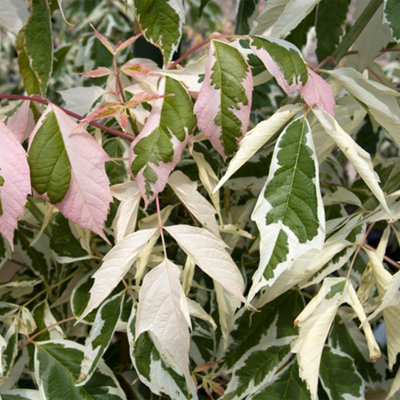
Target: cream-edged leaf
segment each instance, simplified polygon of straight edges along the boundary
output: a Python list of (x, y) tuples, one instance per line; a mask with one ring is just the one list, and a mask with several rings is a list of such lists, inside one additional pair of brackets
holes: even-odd
[(121, 201), (114, 219), (112, 225), (115, 235), (116, 242), (118, 242), (134, 231), (135, 229), (141, 196), (138, 186), (135, 182), (130, 181), (115, 185), (111, 187), (112, 196)]
[(351, 138), (341, 127), (333, 117), (321, 109), (314, 109), (313, 112), (316, 117), (324, 128), (327, 134), (332, 138), (343, 153), (348, 159), (383, 207), (390, 215), (390, 211), (386, 202), (384, 194), (379, 184), (379, 178), (376, 172), (374, 171), (370, 155)]
[(180, 171), (175, 171), (170, 175), (168, 183), (178, 197), (198, 221), (206, 228), (219, 237), (218, 225), (215, 216), (216, 211), (213, 207), (197, 190), (197, 186), (196, 182), (191, 181), (187, 176)]
[(167, 258), (163, 262), (146, 274), (139, 292), (139, 301), (136, 318), (135, 332), (137, 338), (144, 332), (149, 331), (158, 339), (159, 349), (162, 357), (166, 362), (182, 372), (190, 381), (189, 364), (189, 348), (190, 342), (189, 331), (190, 321), (189, 312), (185, 296), (179, 280), (180, 272), (179, 268)]
[(239, 145), (239, 149), (230, 162), (227, 170), (214, 190), (214, 192), (221, 188), (224, 183), (246, 162), (280, 129), (298, 112), (304, 107), (301, 105), (286, 105), (277, 110), (273, 115), (266, 120), (259, 123), (252, 129), (246, 133), (245, 137), (242, 140)]
[(319, 186), (318, 171), (318, 163), (315, 155), (310, 128), (304, 116), (296, 119), (287, 126), (281, 134), (274, 149), (269, 174), (265, 185), (260, 194), (251, 218), (257, 223), (261, 238), (260, 247), (260, 259), (259, 266), (253, 277), (253, 284), (249, 293), (249, 302), (263, 286), (272, 286), (279, 276), (285, 271), (291, 268), (296, 259), (313, 249), (320, 250), (323, 246), (325, 235), (325, 228), (324, 213)]
[(182, 224), (180, 225), (169, 226), (164, 228), (178, 243), (179, 245), (192, 259), (202, 270), (219, 283), (229, 292), (241, 301), (246, 302), (243, 296), (244, 282), (239, 270), (229, 254), (226, 250), (226, 244), (220, 239), (205, 229)]
[(205, 321), (209, 323), (214, 331), (218, 328), (214, 320), (204, 309), (199, 303), (187, 297), (186, 299), (190, 315), (196, 318), (198, 318)]
[(154, 228), (152, 229), (145, 229), (132, 233), (119, 242), (104, 256), (102, 265), (93, 275), (94, 283), (90, 291), (90, 300), (80, 317), (81, 320), (102, 302), (112, 291), (122, 279), (147, 243), (158, 229)]

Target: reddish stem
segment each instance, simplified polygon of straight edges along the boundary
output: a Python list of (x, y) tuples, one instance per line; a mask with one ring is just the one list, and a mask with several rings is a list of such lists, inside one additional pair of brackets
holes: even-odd
[[(33, 101), (44, 104), (52, 104), (51, 101), (38, 95), (30, 96), (22, 95), (4, 94), (0, 94), (0, 98), (8, 99), (23, 100)], [(94, 121), (90, 121), (89, 124), (96, 127), (115, 135), (125, 139), (129, 141), (133, 141), (133, 137), (118, 130), (111, 128), (99, 123)], [(84, 117), (67, 109), (63, 107), (57, 106), (58, 107), (67, 114), (79, 120), (85, 119)]]

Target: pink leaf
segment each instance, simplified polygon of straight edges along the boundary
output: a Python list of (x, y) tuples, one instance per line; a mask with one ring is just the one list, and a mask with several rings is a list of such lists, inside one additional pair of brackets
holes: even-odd
[(106, 76), (112, 74), (113, 72), (109, 69), (105, 67), (98, 67), (97, 69), (86, 72), (78, 73), (76, 74), (81, 75), (87, 77), (96, 78)]
[(334, 117), (335, 100), (332, 87), (322, 78), (311, 69), (307, 66), (308, 75), (308, 79), (304, 87), (299, 90), (300, 94), (306, 103), (311, 107), (314, 105), (316, 105), (320, 107)]
[(102, 106), (98, 108), (91, 113), (86, 117), (80, 121), (79, 125), (81, 126), (82, 125), (90, 122), (97, 119), (102, 119), (118, 115), (123, 109), (123, 106), (119, 103), (107, 103)]
[(121, 43), (116, 46), (115, 45), (116, 54), (117, 54), (125, 49), (130, 45), (133, 43), (141, 36), (146, 32), (144, 31), (143, 31), (136, 35), (135, 35)]
[(17, 220), (23, 213), (27, 195), (31, 193), (30, 175), (26, 152), (8, 128), (0, 120), (0, 175), (4, 181), (0, 188), (0, 199), (3, 213), (0, 216), (0, 231), (7, 239), (13, 248), (13, 241), (14, 231), (17, 226)]
[(90, 24), (91, 27), (94, 31), (96, 36), (107, 49), (110, 53), (114, 55), (115, 53), (113, 46), (110, 43), (105, 37), (96, 30), (92, 24)]
[(145, 65), (137, 63), (128, 63), (121, 67), (121, 72), (125, 73), (125, 74), (134, 78), (136, 78), (145, 76), (149, 75), (154, 76), (160, 76), (162, 75), (158, 73), (153, 71), (152, 69)]
[(19, 142), (21, 143), (27, 138), (34, 128), (35, 124), (32, 112), (30, 108), (30, 101), (24, 101), (19, 109), (9, 118), (7, 122), (7, 126)]
[[(71, 177), (70, 186), (65, 196), (62, 201), (56, 204), (57, 207), (64, 216), (84, 228), (89, 229), (103, 238), (107, 240), (103, 232), (103, 225), (108, 213), (109, 204), (112, 200), (111, 191), (109, 187), (109, 181), (105, 169), (105, 162), (110, 160), (108, 156), (96, 140), (91, 136), (79, 125), (58, 107), (50, 105), (42, 115), (37, 124), (38, 128), (48, 113), (54, 112), (61, 132), (64, 144), (71, 167)], [(36, 132), (36, 129), (30, 138), (31, 142)]]

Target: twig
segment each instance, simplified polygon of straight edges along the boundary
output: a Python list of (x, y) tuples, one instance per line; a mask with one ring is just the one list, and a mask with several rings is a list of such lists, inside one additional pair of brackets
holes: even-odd
[(158, 194), (156, 197), (156, 203), (158, 222), (158, 227), (160, 231), (160, 235), (161, 237), (164, 255), (165, 259), (167, 256), (165, 241), (163, 233), (163, 226), (161, 217), (161, 213), (160, 208)]
[[(21, 95), (5, 94), (0, 94), (0, 98), (8, 99), (23, 100), (33, 101), (44, 104), (52, 104), (51, 101), (38, 95), (30, 96)], [(113, 128), (108, 127), (95, 121), (91, 121), (87, 123), (96, 127), (115, 135), (125, 139), (129, 141), (133, 141), (134, 139), (133, 137), (120, 131)], [(59, 108), (67, 114), (79, 120), (85, 119), (84, 117), (67, 109), (63, 107), (57, 106)]]
[(59, 321), (48, 326), (39, 331), (30, 337), (23, 343), (22, 343), (18, 349), (20, 351), (29, 344), (33, 342), (36, 337), (49, 330), (53, 328), (54, 327), (66, 322), (76, 319), (76, 317), (74, 316)]

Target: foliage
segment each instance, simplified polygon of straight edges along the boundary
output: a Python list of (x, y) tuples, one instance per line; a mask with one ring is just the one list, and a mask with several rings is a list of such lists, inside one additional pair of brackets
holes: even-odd
[(104, 1), (6, 0), (0, 3), (0, 47), (3, 55), (0, 78), (0, 310), (0, 394), (2, 399), (152, 399), (154, 395), (172, 399), (360, 399), (391, 398), (400, 388), (400, 370), (396, 359), (400, 349), (400, 281), (397, 262), (400, 237), (400, 188), (399, 147), (400, 143), (399, 76), (400, 9), (396, 0), (347, 1), (311, 0), (239, 0), (235, 17), (228, 13), (230, 3), (202, 0), (130, 0)]

